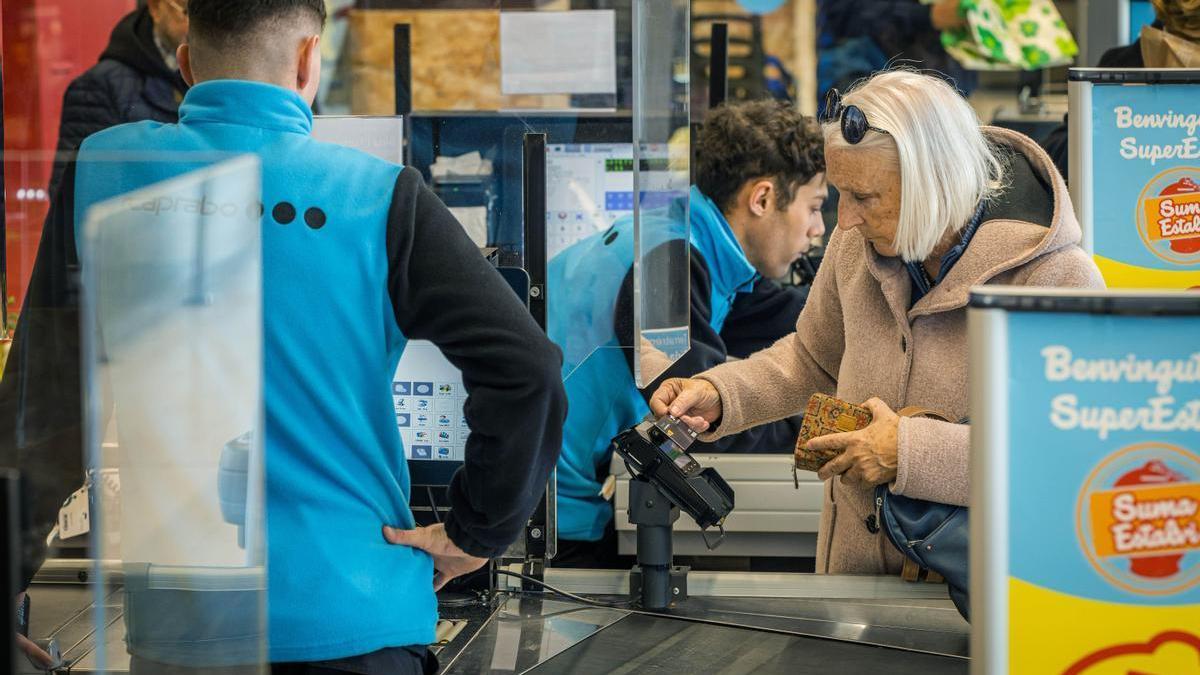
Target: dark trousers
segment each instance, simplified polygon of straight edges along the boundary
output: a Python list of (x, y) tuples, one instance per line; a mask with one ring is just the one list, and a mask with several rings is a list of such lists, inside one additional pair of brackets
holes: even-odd
[(437, 659), (425, 646), (416, 647), (388, 648), (369, 654), (334, 660), (312, 663), (285, 663), (272, 665), (271, 675), (435, 675), (439, 668)]

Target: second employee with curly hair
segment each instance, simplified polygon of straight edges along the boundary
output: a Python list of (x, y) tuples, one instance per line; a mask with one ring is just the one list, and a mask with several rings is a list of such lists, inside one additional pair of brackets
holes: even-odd
[[(558, 550), (554, 566), (609, 567), (618, 564), (613, 505), (602, 494), (611, 459), (610, 441), (617, 433), (638, 423), (649, 411), (647, 398), (665, 378), (692, 376), (734, 357), (745, 357), (793, 331), (807, 294), (775, 283), (824, 231), (821, 209), (827, 196), (822, 135), (813, 121), (776, 102), (760, 101), (728, 105), (710, 113), (697, 139), (695, 181), (689, 200), (680, 198), (667, 207), (643, 214), (643, 270), (673, 270), (669, 278), (653, 278), (636, 301), (633, 292), (633, 229), (631, 217), (563, 251), (549, 262), (549, 336), (565, 350), (563, 375), (570, 405), (558, 467)], [(672, 307), (679, 325), (688, 321), (691, 341), (685, 354), (646, 388), (639, 391), (633, 375), (633, 303), (657, 302), (647, 296), (686, 285), (690, 274), (689, 307)], [(792, 451), (799, 427), (799, 416), (723, 439), (700, 451), (772, 453)], [(658, 246), (649, 245), (646, 231), (657, 231)], [(682, 236), (684, 222), (691, 222), (686, 241)], [(690, 254), (690, 268), (677, 263)]]

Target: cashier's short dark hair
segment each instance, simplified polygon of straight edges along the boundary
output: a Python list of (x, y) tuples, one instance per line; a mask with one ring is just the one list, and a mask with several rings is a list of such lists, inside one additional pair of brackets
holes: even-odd
[(786, 104), (769, 100), (726, 104), (709, 113), (697, 138), (695, 177), (697, 187), (725, 212), (731, 208), (738, 192), (747, 181), (767, 177), (773, 179), (780, 196), (778, 206), (782, 211), (792, 203), (797, 189), (825, 170), (823, 136), (817, 123)]
[(189, 30), (191, 35), (205, 41), (220, 43), (269, 28), (271, 24), (288, 19), (296, 15), (309, 16), (318, 28), (323, 28), (326, 17), (325, 0), (191, 0), (188, 5)]

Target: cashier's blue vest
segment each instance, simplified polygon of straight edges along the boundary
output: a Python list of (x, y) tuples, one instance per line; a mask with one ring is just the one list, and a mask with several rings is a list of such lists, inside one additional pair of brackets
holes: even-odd
[[(408, 529), (414, 524), (409, 504), (410, 481), (392, 407), (391, 380), (406, 341), (396, 323), (388, 290), (387, 217), (400, 167), (348, 148), (313, 141), (311, 109), (297, 94), (274, 86), (242, 81), (209, 81), (191, 88), (181, 105), (179, 125), (145, 122), (113, 128), (90, 137), (81, 148), (77, 172), (76, 209), (77, 232), (89, 205), (203, 166), (188, 153), (254, 153), (262, 159), (262, 218), (265, 430), (267, 500), (269, 657), (274, 662), (323, 660), (367, 653), (386, 647), (431, 644), (435, 639), (436, 609), (431, 558), (420, 551), (386, 544), (380, 529), (385, 523)], [(159, 161), (88, 161), (94, 157), (134, 149)], [(318, 208), (325, 224), (317, 229), (304, 216)]]
[[(621, 285), (634, 260), (633, 218), (624, 218), (607, 231), (585, 239), (552, 258), (548, 266), (548, 334), (564, 351), (563, 377), (569, 403), (562, 453), (558, 462), (558, 538), (571, 540), (598, 541), (613, 513), (613, 505), (601, 497), (596, 468), (610, 461), (609, 445), (615, 434), (637, 423), (650, 411), (630, 372), (624, 348), (620, 346), (614, 327), (614, 313)], [(737, 293), (750, 292), (757, 275), (719, 208), (695, 187), (691, 187), (689, 215), (688, 200), (676, 199), (670, 206), (643, 215), (643, 250), (648, 251), (666, 242), (683, 238), (683, 223), (690, 219), (690, 243), (703, 257), (710, 275), (711, 325), (720, 332)]]

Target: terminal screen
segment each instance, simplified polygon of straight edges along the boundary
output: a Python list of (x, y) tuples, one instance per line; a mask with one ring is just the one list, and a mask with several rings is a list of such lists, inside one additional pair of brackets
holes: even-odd
[(465, 447), (469, 431), (463, 411), (466, 395), (460, 371), (447, 361), (438, 348), (430, 342), (413, 340), (408, 343), (394, 376), (392, 388), (395, 414), (407, 459), (418, 460), (462, 462), (465, 456)]
[[(633, 213), (633, 147), (631, 143), (609, 143), (605, 144), (552, 144), (547, 146), (546, 161), (546, 176), (547, 260), (569, 246), (593, 234), (607, 230), (617, 219)], [(666, 144), (652, 144), (642, 154), (641, 209), (648, 210), (666, 206), (680, 191), (670, 189), (670, 175), (667, 170), (668, 152)]]

